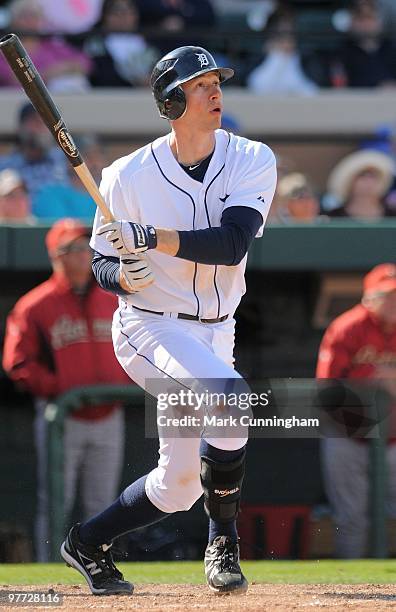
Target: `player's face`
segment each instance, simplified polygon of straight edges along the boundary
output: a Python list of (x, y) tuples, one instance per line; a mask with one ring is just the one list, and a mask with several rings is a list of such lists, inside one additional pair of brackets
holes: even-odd
[(369, 303), (369, 309), (376, 314), (379, 318), (384, 324), (392, 327), (396, 326), (396, 290), (384, 293), (377, 296), (372, 297)]
[(190, 123), (192, 127), (213, 130), (221, 127), (221, 119), (223, 107), (222, 94), (220, 87), (220, 81), (218, 71), (214, 71), (201, 75), (182, 85), (186, 97), (187, 105), (187, 109), (184, 115), (181, 119), (186, 123)]
[(395, 291), (389, 292), (384, 295), (380, 308), (380, 315), (384, 322), (389, 325), (396, 326), (396, 289)]
[(72, 285), (77, 284), (83, 284), (87, 283), (91, 276), (92, 251), (89, 246), (89, 241), (85, 236), (77, 239), (58, 252), (56, 259), (57, 260), (58, 268), (61, 268), (66, 277), (68, 278)]

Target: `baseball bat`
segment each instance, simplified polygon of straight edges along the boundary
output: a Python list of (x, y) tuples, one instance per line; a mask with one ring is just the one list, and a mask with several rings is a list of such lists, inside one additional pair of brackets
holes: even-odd
[(63, 118), (34, 64), (19, 38), (16, 34), (12, 33), (0, 38), (0, 48), (4, 55), (7, 62), (25, 91), (27, 96), (55, 139), (57, 145), (61, 148), (85, 187), (97, 205), (106, 221), (113, 221), (114, 218), (103, 198), (96, 183), (75, 144), (67, 128)]

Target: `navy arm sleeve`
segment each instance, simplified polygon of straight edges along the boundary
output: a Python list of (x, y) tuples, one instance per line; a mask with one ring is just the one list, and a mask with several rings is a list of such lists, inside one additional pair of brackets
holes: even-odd
[(221, 219), (221, 226), (199, 230), (179, 231), (180, 246), (176, 257), (200, 263), (212, 265), (224, 265), (233, 266), (239, 264), (247, 252), (263, 221), (261, 213), (253, 208), (242, 206), (236, 206), (225, 209)]
[(105, 256), (95, 250), (92, 262), (92, 269), (97, 282), (104, 289), (118, 295), (129, 295), (129, 293), (122, 288), (119, 282), (120, 275), (119, 270), (120, 263), (119, 258), (110, 256)]

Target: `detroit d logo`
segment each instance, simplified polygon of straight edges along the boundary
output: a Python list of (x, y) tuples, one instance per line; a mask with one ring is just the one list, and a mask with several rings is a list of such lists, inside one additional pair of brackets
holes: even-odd
[(196, 53), (199, 63), (200, 61), (200, 66), (201, 68), (205, 66), (209, 65), (209, 63), (208, 59), (206, 55), (202, 53), (200, 54)]

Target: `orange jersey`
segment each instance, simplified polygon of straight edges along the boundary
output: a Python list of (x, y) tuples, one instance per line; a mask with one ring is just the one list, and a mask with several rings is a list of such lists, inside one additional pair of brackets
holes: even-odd
[(359, 304), (335, 319), (330, 325), (325, 333), (320, 346), (316, 374), (317, 378), (376, 378), (377, 367), (384, 365), (396, 366), (396, 330), (388, 334), (384, 333), (379, 322), (363, 305)]
[[(316, 374), (317, 378), (350, 379), (373, 379), (381, 377), (378, 369), (382, 366), (391, 366), (396, 368), (396, 330), (391, 333), (384, 333), (380, 323), (363, 305), (360, 304), (347, 311), (332, 322), (325, 333), (320, 346)], [(393, 421), (392, 430), (389, 439), (393, 444), (396, 440), (394, 433), (396, 429), (396, 423)], [(392, 405), (395, 411), (396, 406)]]

